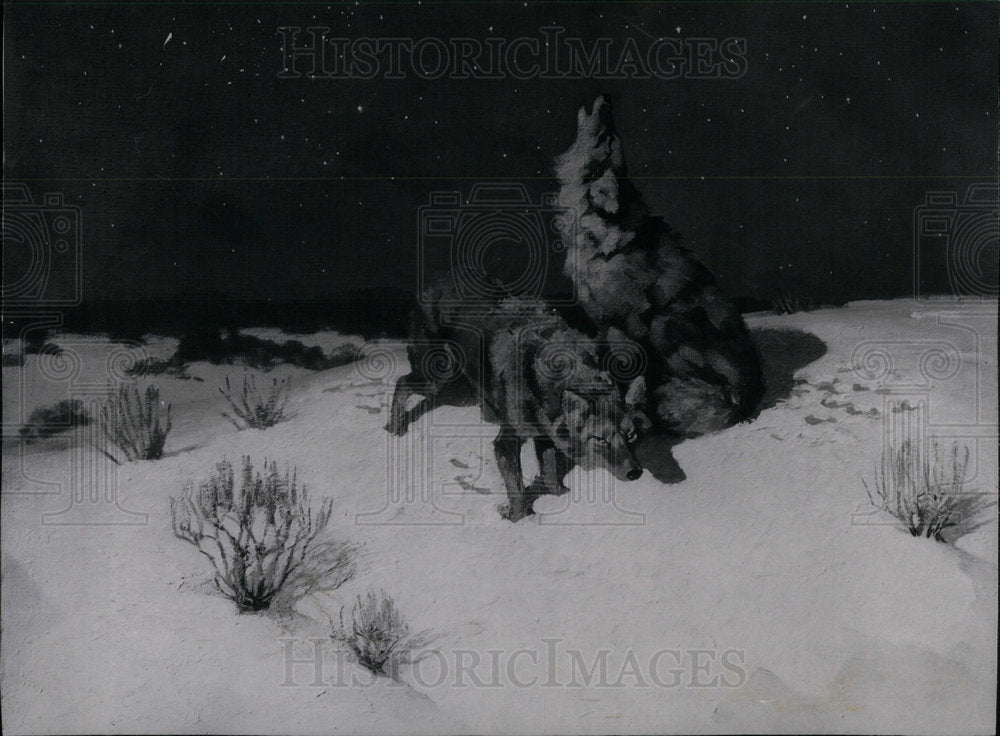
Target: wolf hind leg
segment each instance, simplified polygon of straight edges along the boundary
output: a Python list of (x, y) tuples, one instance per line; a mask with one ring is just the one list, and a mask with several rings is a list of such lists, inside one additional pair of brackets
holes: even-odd
[(396, 380), (389, 413), (389, 418), (385, 428), (392, 435), (404, 435), (409, 425), (415, 417), (411, 416), (412, 412), (407, 411), (406, 405), (410, 397), (419, 392), (418, 387), (421, 382), (420, 377), (413, 371)]
[[(410, 424), (432, 409), (436, 407), (436, 399), (442, 388), (442, 384), (428, 381), (424, 376), (414, 371), (399, 378), (396, 383), (389, 411), (389, 419), (385, 427), (386, 431), (397, 436), (405, 434)], [(421, 395), (425, 399), (409, 410), (406, 404), (412, 395)]]
[(500, 508), (501, 516), (513, 522), (533, 514), (532, 504), (534, 499), (527, 491), (524, 485), (520, 455), (523, 440), (512, 427), (503, 425), (493, 444), (499, 471), (504, 482), (509, 500)]
[[(384, 428), (393, 435), (403, 435), (411, 423), (436, 406), (436, 399), (444, 387), (453, 384), (459, 376), (462, 363), (451, 348), (446, 346), (442, 349), (440, 345), (429, 340), (412, 341), (407, 350), (411, 371), (397, 380), (390, 408), (389, 419)], [(415, 394), (423, 396), (425, 400), (408, 410), (407, 401)]]

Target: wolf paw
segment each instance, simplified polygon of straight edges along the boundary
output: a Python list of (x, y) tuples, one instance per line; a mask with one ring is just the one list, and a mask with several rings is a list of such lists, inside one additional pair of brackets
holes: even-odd
[(548, 483), (540, 477), (536, 477), (529, 485), (526, 490), (533, 499), (542, 495), (555, 495), (559, 496), (568, 493), (570, 489), (561, 483), (554, 484)]
[(509, 502), (497, 506), (497, 508), (502, 518), (512, 522), (516, 522), (534, 513), (529, 505), (526, 509), (523, 504), (514, 505)]
[(385, 431), (395, 436), (400, 436), (406, 433), (407, 428), (407, 424), (404, 420), (397, 418), (391, 418), (384, 426)]

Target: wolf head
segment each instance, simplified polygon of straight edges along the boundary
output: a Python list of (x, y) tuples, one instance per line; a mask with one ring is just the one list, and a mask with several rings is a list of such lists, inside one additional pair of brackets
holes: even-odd
[[(561, 211), (559, 226), (567, 253), (565, 272), (576, 283), (591, 264), (576, 260), (582, 254), (586, 257), (597, 254), (606, 259), (632, 242), (650, 214), (640, 194), (628, 177), (622, 141), (613, 118), (610, 101), (605, 95), (596, 99), (589, 113), (585, 107), (580, 108), (577, 118), (577, 135), (569, 149), (555, 159), (555, 169), (560, 185), (558, 203)], [(577, 284), (577, 289), (585, 289), (585, 285)]]
[(558, 443), (562, 451), (576, 464), (586, 469), (605, 468), (620, 480), (634, 480), (640, 477), (643, 471), (630, 447), (639, 433), (648, 423), (640, 408), (645, 401), (645, 384), (640, 376), (632, 382), (624, 400), (614, 385), (578, 391), (567, 388), (562, 394), (562, 413)]
[(589, 114), (584, 106), (579, 109), (577, 119), (577, 135), (571, 147), (556, 159), (556, 168), (557, 176), (563, 184), (576, 183), (593, 180), (607, 170), (612, 170), (619, 175), (626, 175), (626, 169), (622, 143), (613, 119), (610, 100), (605, 96), (601, 96), (593, 103), (592, 110)]

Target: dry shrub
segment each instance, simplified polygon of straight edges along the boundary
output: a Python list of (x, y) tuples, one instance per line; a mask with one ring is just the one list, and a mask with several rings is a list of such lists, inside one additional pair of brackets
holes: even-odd
[(143, 396), (135, 384), (124, 384), (116, 392), (109, 386), (107, 399), (101, 409), (100, 426), (105, 439), (119, 448), (128, 460), (155, 460), (162, 457), (166, 438), (171, 428), (171, 406), (161, 401), (158, 389), (152, 385), (148, 386)]
[(968, 448), (955, 443), (945, 452), (935, 443), (931, 452), (923, 455), (913, 441), (908, 439), (883, 454), (881, 470), (876, 473), (873, 484), (863, 481), (871, 503), (891, 514), (904, 523), (912, 535), (944, 541), (947, 532), (953, 539), (979, 528), (983, 522), (978, 521), (982, 512), (993, 504), (987, 501), (987, 494), (968, 492), (965, 488), (970, 453)]
[(240, 487), (235, 488), (233, 467), (226, 459), (218, 463), (214, 474), (194, 492), (189, 486), (179, 498), (170, 499), (173, 532), (177, 537), (192, 544), (212, 562), (217, 589), (236, 603), (239, 612), (251, 612), (269, 609), (277, 600), (287, 604), (316, 588), (333, 589), (348, 579), (352, 573), (348, 547), (333, 543), (317, 544), (317, 538), (329, 523), (333, 502), (327, 498), (313, 513), (306, 487), (297, 484), (294, 472), (279, 474), (276, 462), (264, 462), (263, 472), (255, 472), (249, 456), (244, 456)]
[(279, 423), (284, 417), (290, 390), (290, 379), (273, 379), (269, 389), (258, 388), (255, 377), (248, 374), (244, 376), (242, 389), (238, 394), (233, 391), (227, 374), (224, 388), (218, 388), (230, 405), (235, 416), (223, 413), (238, 429), (250, 428), (265, 429)]
[(353, 608), (350, 623), (345, 623), (342, 608), (339, 623), (331, 623), (331, 639), (349, 648), (359, 664), (374, 674), (384, 674), (397, 680), (399, 664), (410, 664), (416, 661), (420, 652), (431, 640), (430, 631), (426, 630), (411, 635), (409, 627), (390, 596), (383, 590), (371, 591), (363, 598), (359, 595)]

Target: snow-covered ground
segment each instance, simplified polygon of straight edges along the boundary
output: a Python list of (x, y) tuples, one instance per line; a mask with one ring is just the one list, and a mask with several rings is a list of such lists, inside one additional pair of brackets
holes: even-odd
[[(514, 525), (497, 515), (503, 489), (490, 448), (496, 428), (483, 423), (475, 406), (444, 406), (428, 414), (398, 441), (382, 431), (393, 379), (408, 369), (401, 343), (369, 345), (366, 361), (318, 373), (281, 366), (272, 375), (292, 375), (291, 419), (265, 431), (237, 431), (224, 417), (218, 386), (240, 368), (194, 363), (187, 380), (163, 375), (153, 379), (174, 411), (164, 459), (113, 466), (84, 442), (63, 436), (22, 446), (16, 426), (34, 408), (74, 396), (93, 397), (120, 368), (122, 346), (91, 338), (62, 335), (63, 361), (29, 354), (24, 367), (4, 367), (2, 539), (2, 714), (5, 732), (254, 732), (263, 733), (564, 732), (863, 732), (986, 733), (995, 730), (997, 549), (996, 507), (980, 529), (946, 544), (912, 537), (870, 506), (862, 481), (876, 469), (884, 442), (935, 437), (970, 447), (974, 488), (997, 492), (997, 303), (918, 303), (903, 301), (863, 303), (788, 316), (751, 317), (769, 368), (768, 405), (755, 421), (672, 448), (686, 479), (667, 485), (648, 472), (635, 483), (615, 482), (603, 471), (571, 473), (569, 495), (538, 499), (535, 516)], [(208, 561), (171, 534), (167, 498), (206, 478), (218, 460), (246, 454), (294, 465), (314, 496), (335, 499), (329, 535), (355, 544), (357, 575), (340, 589), (303, 600), (290, 615), (241, 615), (211, 588)], [(327, 638), (328, 620), (369, 588), (382, 588), (394, 598), (414, 630), (433, 629), (433, 654), (401, 673), (402, 683), (370, 678)], [(647, 467), (661, 477), (670, 472), (669, 449), (645, 447)], [(176, 343), (160, 339), (133, 351), (166, 358)], [(312, 341), (327, 348), (341, 339), (327, 334)]]

